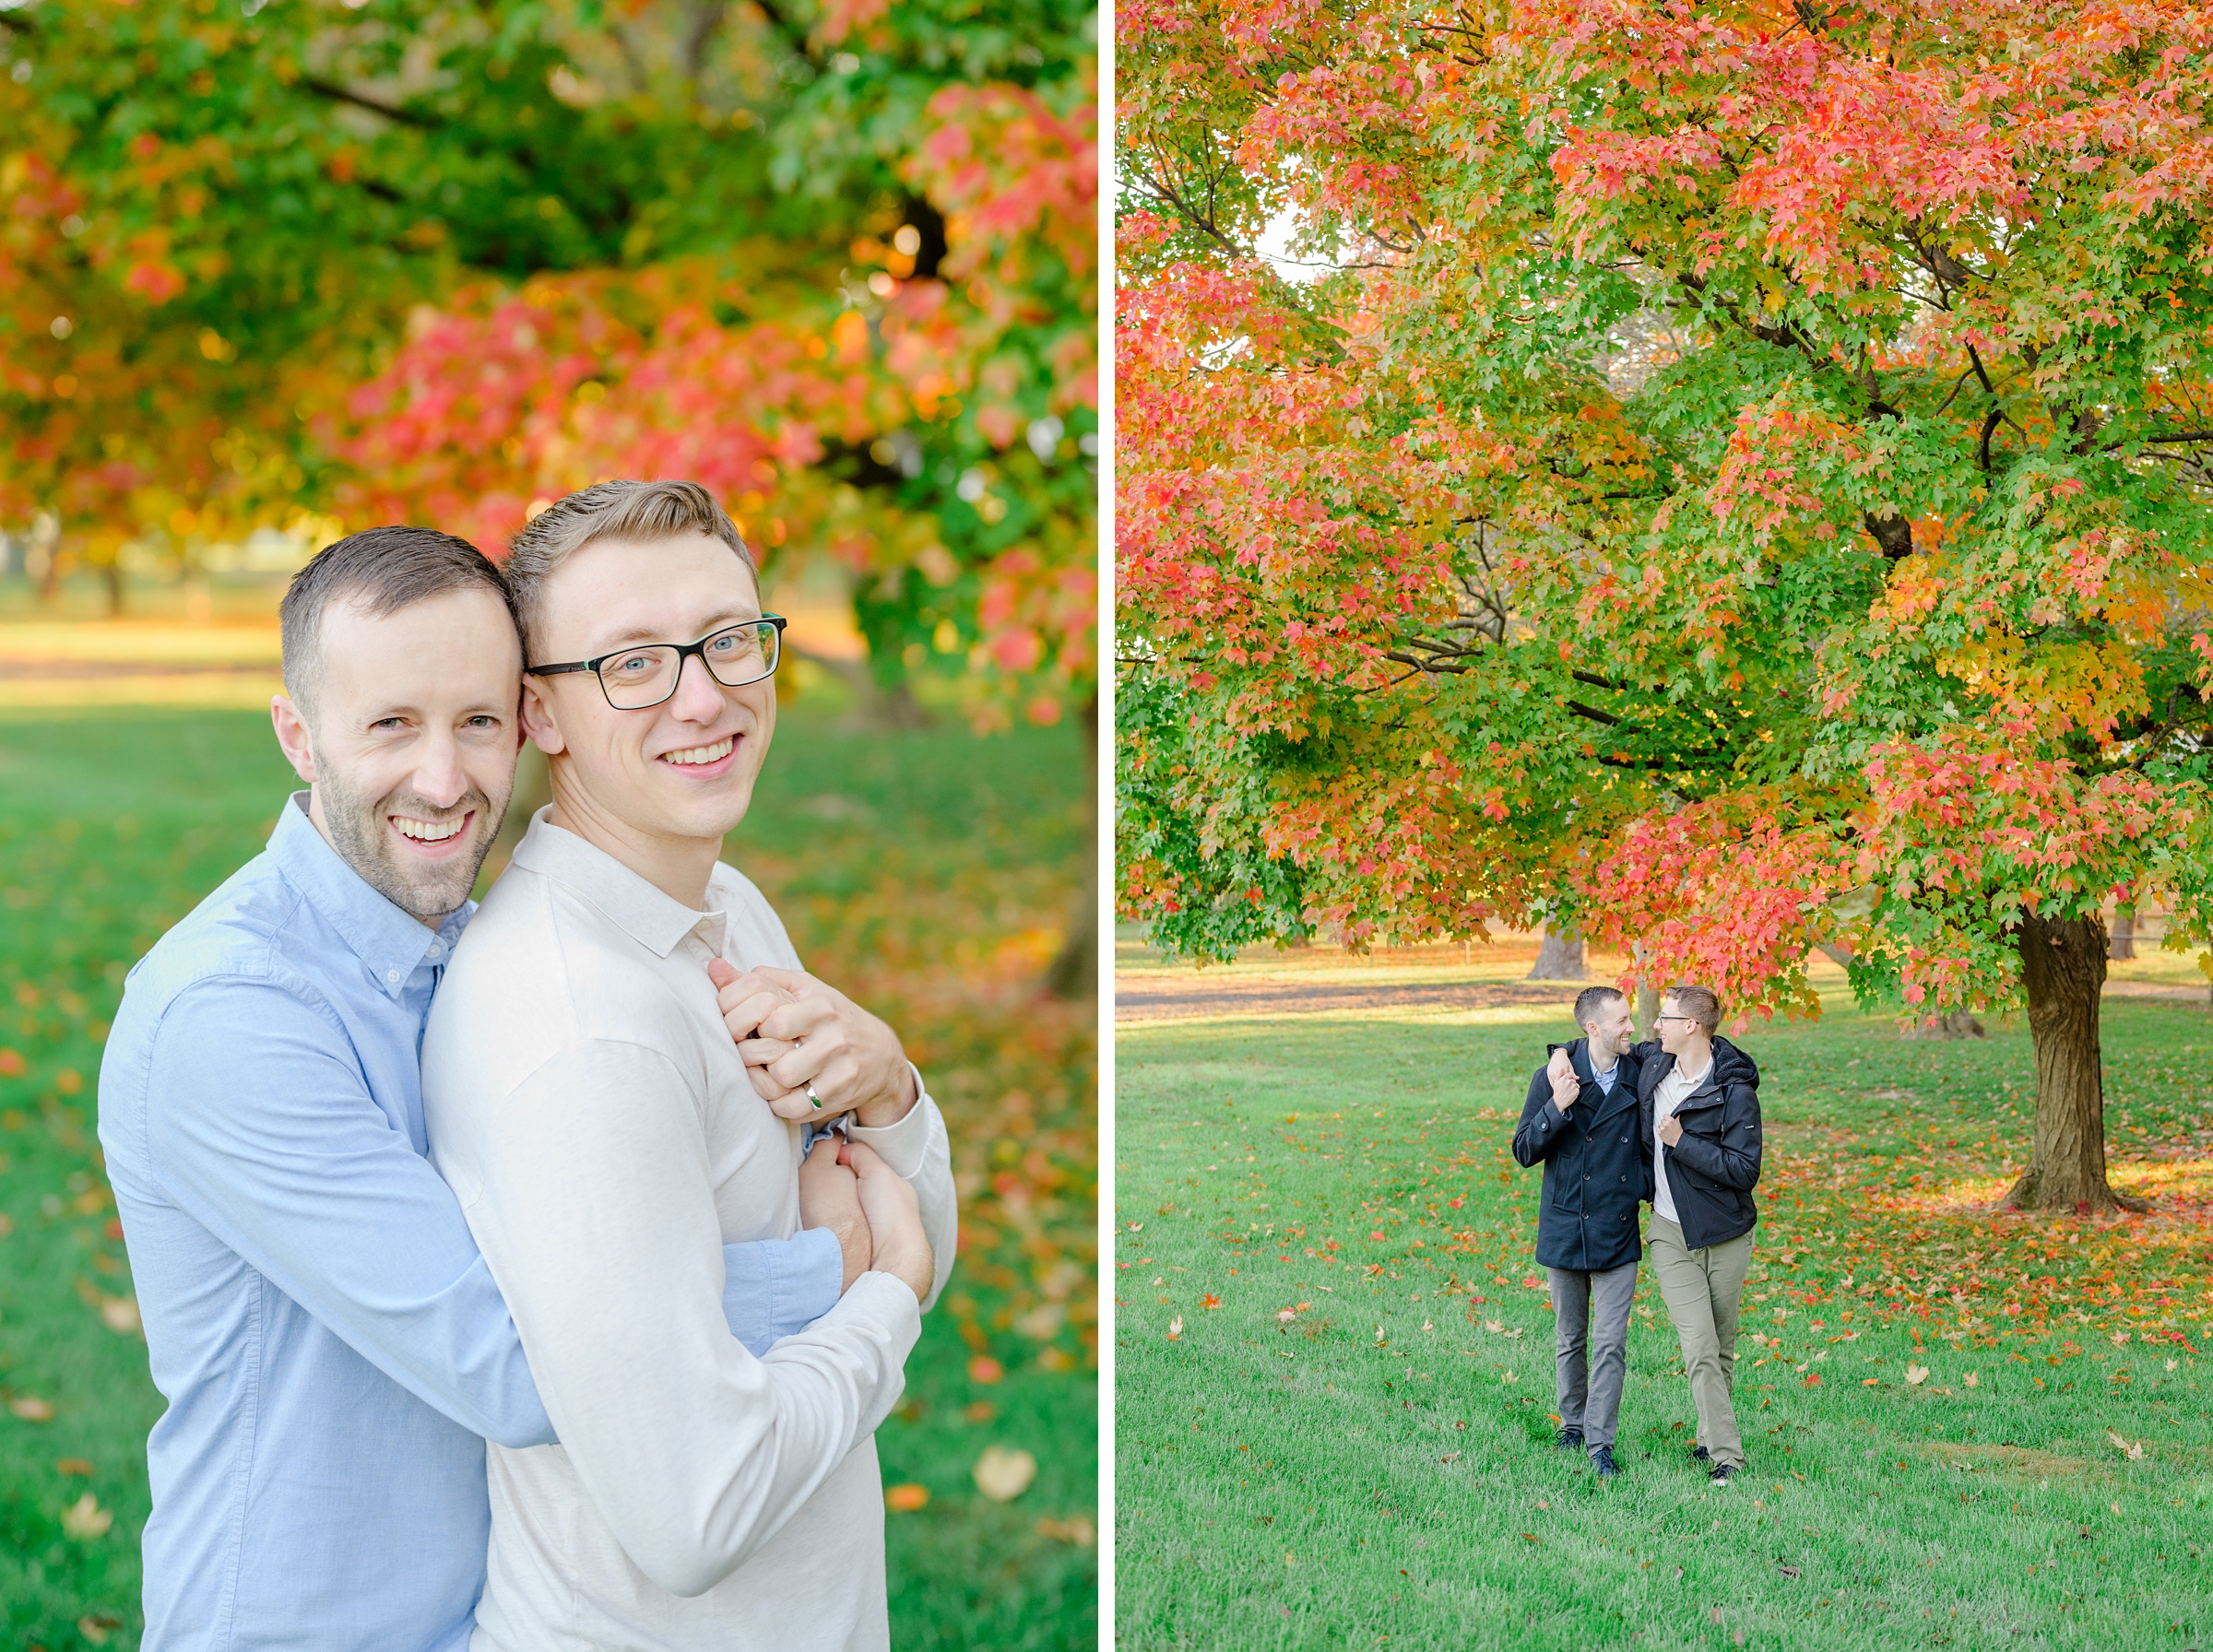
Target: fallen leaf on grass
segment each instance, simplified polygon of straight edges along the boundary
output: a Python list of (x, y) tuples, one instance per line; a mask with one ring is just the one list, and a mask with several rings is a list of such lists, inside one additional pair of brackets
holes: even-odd
[(1036, 1529), (1040, 1536), (1082, 1548), (1090, 1548), (1096, 1539), (1092, 1520), (1079, 1515), (1066, 1520), (1044, 1517), (1037, 1522)]
[(2145, 1453), (2142, 1441), (2130, 1442), (2114, 1431), (2108, 1430), (2106, 1439), (2129, 1460), (2140, 1460)]
[(90, 1644), (97, 1646), (105, 1644), (114, 1629), (122, 1626), (123, 1618), (110, 1613), (88, 1614), (77, 1621), (77, 1627), (80, 1634)]
[(136, 1335), (143, 1331), (140, 1311), (134, 1296), (113, 1297), (101, 1296), (99, 1305), (100, 1316), (108, 1328), (119, 1334)]
[(929, 1500), (929, 1492), (926, 1486), (917, 1483), (905, 1483), (885, 1488), (884, 1498), (887, 1510), (895, 1513), (916, 1512), (926, 1506)]
[(968, 1374), (972, 1381), (981, 1385), (995, 1385), (1003, 1378), (1004, 1369), (1000, 1362), (988, 1355), (979, 1355), (969, 1363)]
[(1167, 1339), (1179, 1339), (1181, 1336), (1183, 1328), (1183, 1318), (1179, 1316), (1176, 1316), (1173, 1319), (1166, 1334)]
[(1217, 1309), (1221, 1304), (1221, 1300), (1217, 1294), (1209, 1292), (1202, 1298), (1201, 1306), (1208, 1310)]
[(1909, 1385), (1917, 1386), (1923, 1385), (1930, 1375), (1930, 1368), (1915, 1363), (1909, 1363), (1906, 1371), (1906, 1380)]
[(1458, 1450), (1441, 1457), (1438, 1460), (1443, 1464), (1449, 1464), (1459, 1459), (1462, 1454)]
[(1778, 1567), (1779, 1572), (1785, 1577), (1795, 1579), (1801, 1575), (1801, 1568), (1785, 1564)]
[(64, 1457), (55, 1462), (56, 1472), (65, 1476), (91, 1477), (95, 1472), (95, 1467), (89, 1460), (79, 1457)]
[(54, 1415), (54, 1409), (51, 1403), (35, 1396), (24, 1395), (16, 1398), (9, 1402), (8, 1410), (17, 1417), (26, 1421), (41, 1422), (51, 1421)]
[(78, 1541), (89, 1541), (105, 1535), (114, 1522), (112, 1513), (101, 1507), (92, 1493), (87, 1492), (62, 1515), (61, 1524), (65, 1536)]
[(1295, 1321), (1296, 1316), (1294, 1310), (1287, 1308), (1280, 1311), (1275, 1316), (1277, 1324), (1286, 1326)]
[(972, 1469), (972, 1478), (985, 1496), (996, 1502), (1008, 1502), (1020, 1495), (1034, 1481), (1037, 1469), (1036, 1459), (1030, 1451), (993, 1445), (986, 1448)]
[(1971, 1370), (1964, 1374), (1962, 1380), (1964, 1386), (1970, 1390), (1979, 1386), (1979, 1378), (1977, 1374)]

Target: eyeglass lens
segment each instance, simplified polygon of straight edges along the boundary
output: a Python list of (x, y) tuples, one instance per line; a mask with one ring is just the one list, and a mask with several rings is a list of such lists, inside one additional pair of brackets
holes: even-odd
[[(610, 704), (617, 709), (642, 709), (663, 702), (674, 695), (682, 655), (675, 646), (663, 644), (640, 646), (609, 656), (599, 664), (598, 675)], [(732, 627), (704, 641), (699, 653), (712, 676), (724, 687), (739, 687), (763, 679), (773, 673), (778, 661), (779, 637), (776, 627), (764, 623)]]

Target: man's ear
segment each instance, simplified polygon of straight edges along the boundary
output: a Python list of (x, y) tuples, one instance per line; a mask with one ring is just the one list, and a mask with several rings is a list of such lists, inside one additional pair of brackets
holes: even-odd
[(521, 720), (524, 732), (548, 756), (558, 755), (566, 748), (550, 703), (538, 679), (527, 676), (523, 680), (521, 705)]
[(287, 696), (280, 693), (272, 697), (270, 708), (274, 731), (281, 750), (300, 779), (312, 786), (317, 779), (309, 727), (305, 716)]

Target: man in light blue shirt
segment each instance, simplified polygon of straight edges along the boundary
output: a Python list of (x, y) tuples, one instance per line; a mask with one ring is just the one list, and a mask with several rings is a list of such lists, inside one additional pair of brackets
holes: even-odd
[[(279, 740), (310, 788), (285, 806), (267, 848), (170, 932), (132, 973), (101, 1070), (100, 1134), (123, 1222), (157, 1386), (171, 1402), (148, 1441), (153, 1511), (145, 1533), (146, 1647), (444, 1652), (466, 1646), (484, 1579), (489, 1524), (484, 1438), (519, 1448), (554, 1441), (515, 1327), (452, 1193), (427, 1160), (418, 1057), (433, 992), (471, 909), (466, 898), (504, 812), (517, 749), (518, 645), (500, 574), (469, 545), (426, 530), (394, 528), (356, 535), (321, 554), (288, 594), (284, 615), (287, 693), (272, 707)], [(728, 1246), (725, 1308), (735, 1335), (757, 1352), (828, 1311), (868, 1257), (850, 1175), (822, 1152), (801, 1173), (806, 1231), (791, 1241)]]

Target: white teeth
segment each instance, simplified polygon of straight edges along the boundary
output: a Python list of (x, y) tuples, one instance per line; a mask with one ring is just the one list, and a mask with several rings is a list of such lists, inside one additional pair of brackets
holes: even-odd
[(680, 765), (695, 765), (711, 763), (728, 754), (733, 748), (735, 736), (731, 736), (713, 744), (662, 754), (661, 761)]
[(433, 823), (405, 817), (391, 817), (404, 835), (420, 842), (435, 843), (446, 841), (457, 835), (466, 826), (467, 816), (448, 822)]

